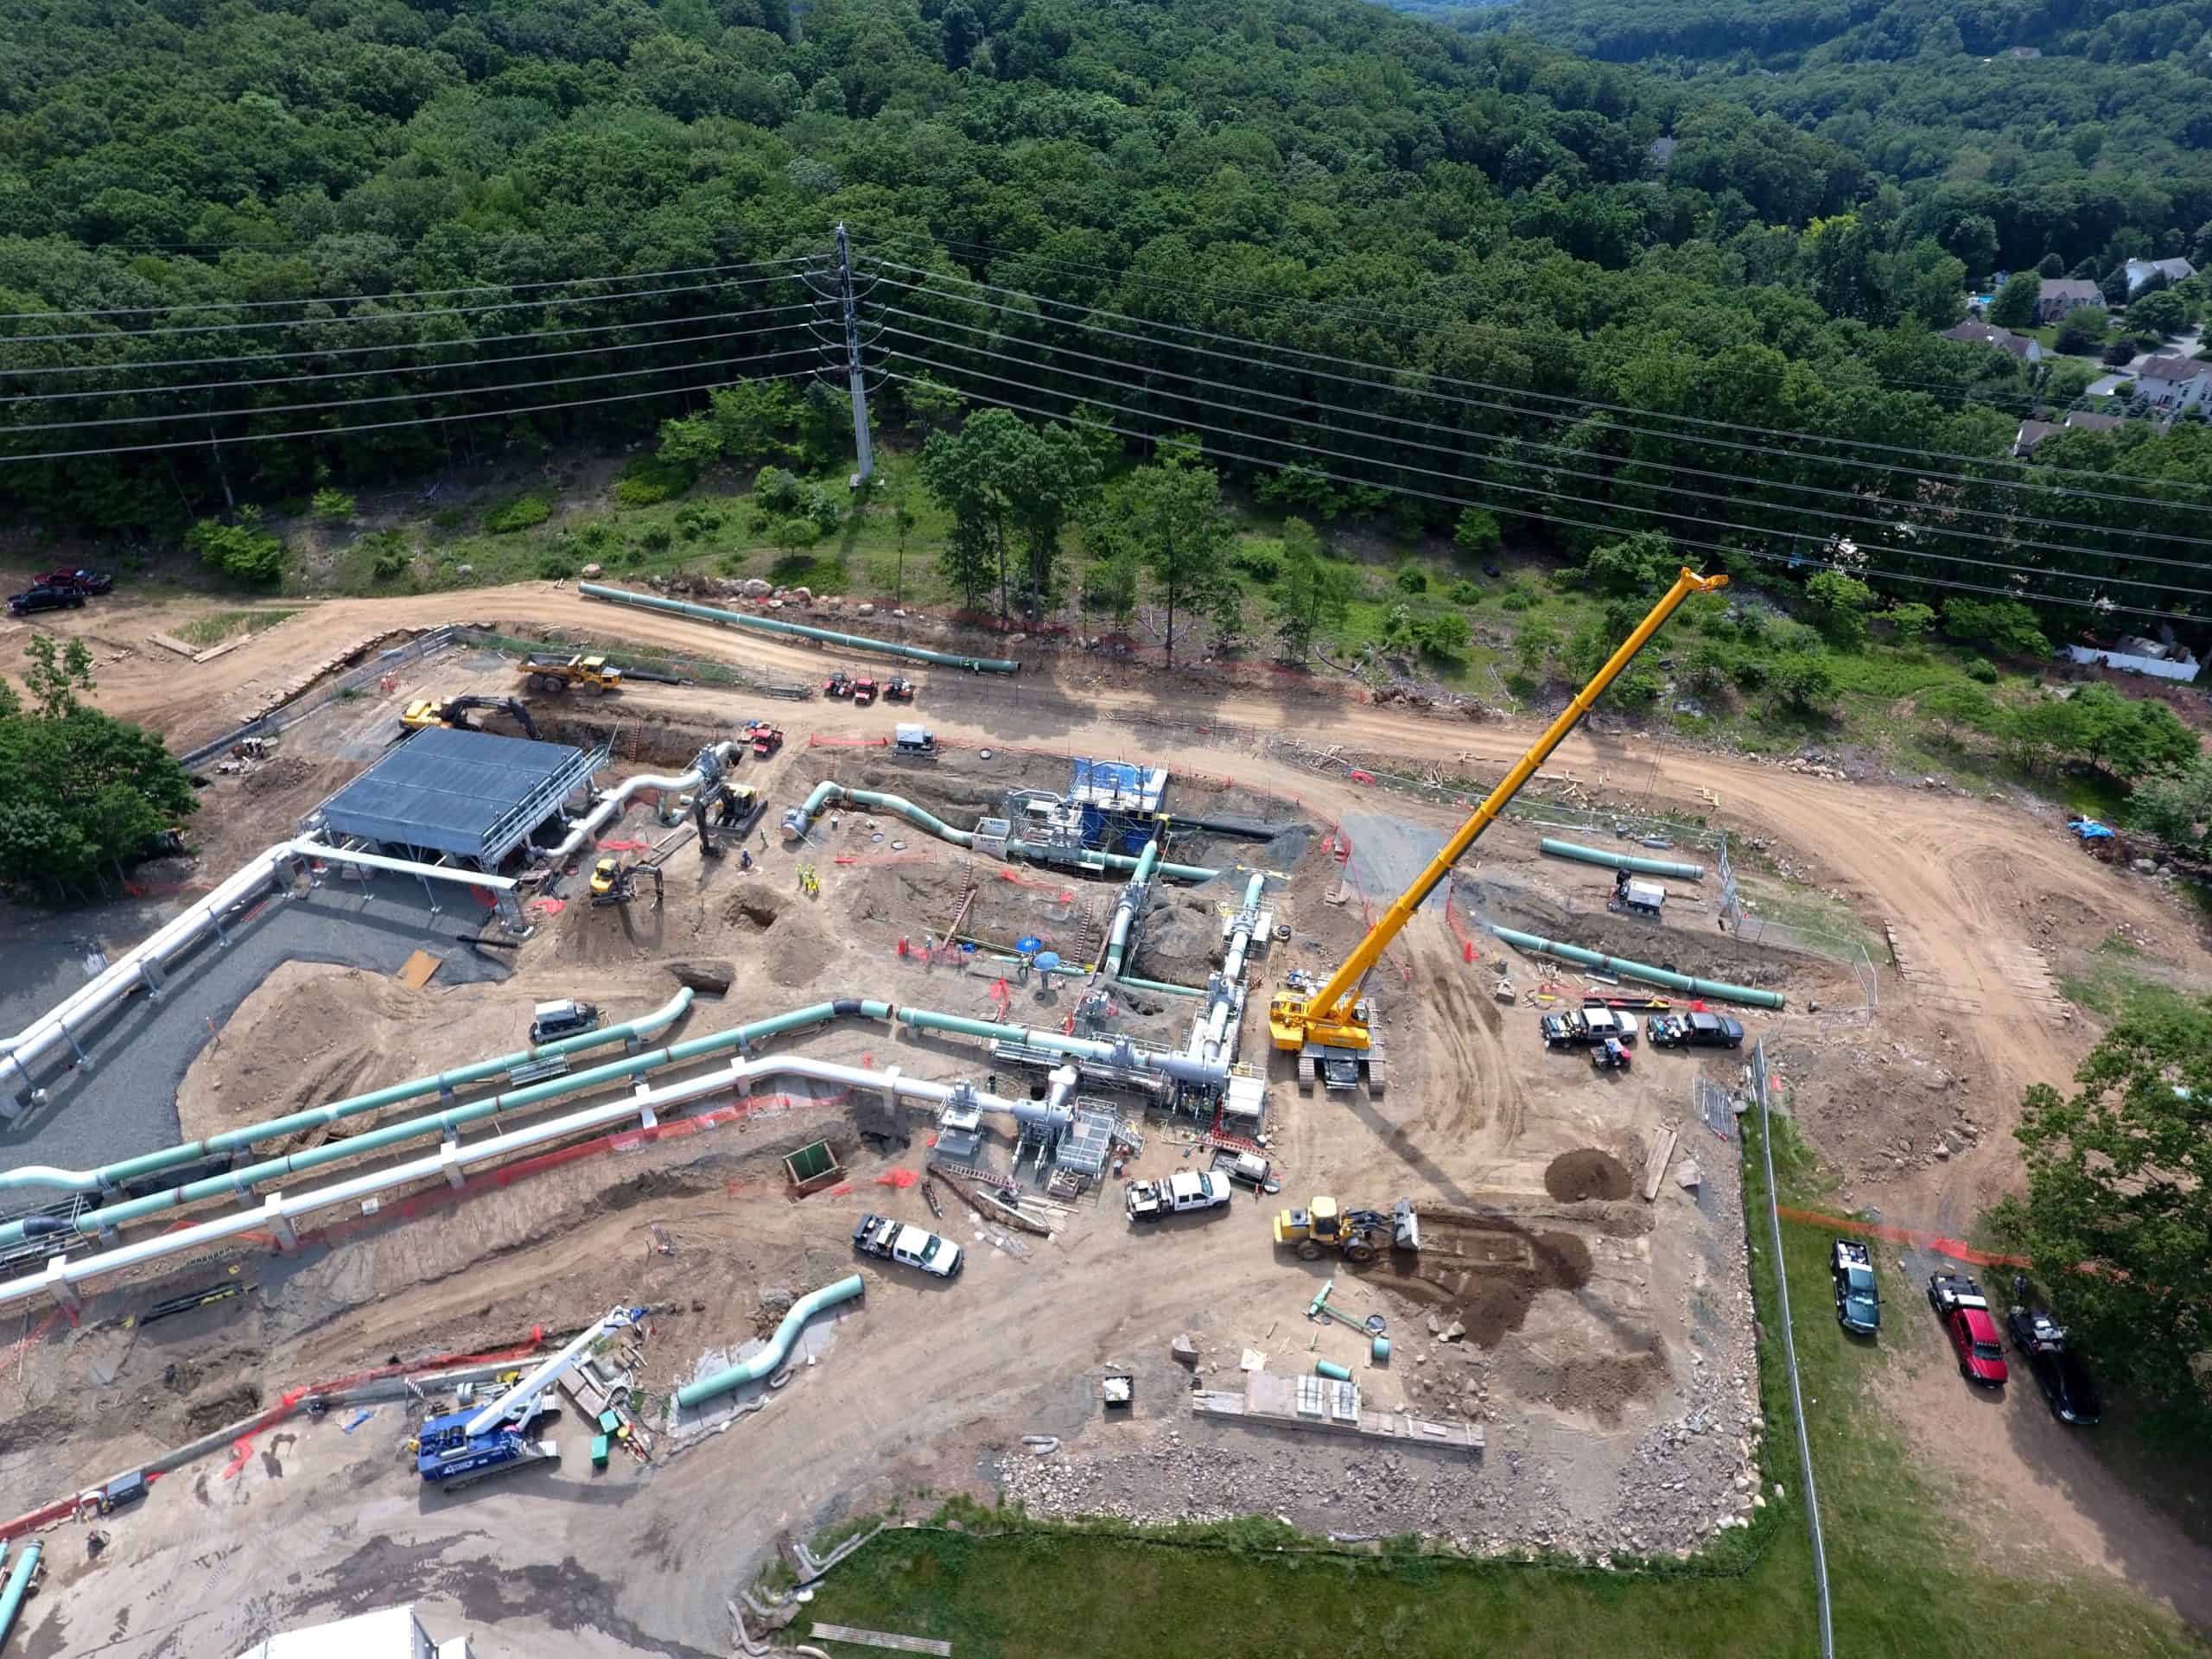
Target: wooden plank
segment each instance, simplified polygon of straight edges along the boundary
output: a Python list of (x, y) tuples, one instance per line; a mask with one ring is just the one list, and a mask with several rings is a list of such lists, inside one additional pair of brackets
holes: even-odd
[(150, 642), (188, 658), (196, 658), (200, 648), (188, 644), (169, 634), (156, 632), (147, 636)]
[(1646, 1202), (1654, 1202), (1660, 1185), (1671, 1161), (1679, 1133), (1679, 1128), (1669, 1128), (1656, 1145), (1656, 1149), (1647, 1171), (1642, 1195)]
[(246, 642), (251, 636), (242, 636), (239, 638), (194, 654), (192, 659), (195, 664), (203, 664), (212, 661), (237, 649)]
[(441, 957), (418, 949), (411, 954), (396, 976), (403, 983), (412, 988), (422, 988), (443, 963)]
[(810, 1634), (815, 1639), (830, 1640), (879, 1649), (950, 1656), (953, 1650), (950, 1642), (887, 1633), (817, 1622), (811, 1623)]

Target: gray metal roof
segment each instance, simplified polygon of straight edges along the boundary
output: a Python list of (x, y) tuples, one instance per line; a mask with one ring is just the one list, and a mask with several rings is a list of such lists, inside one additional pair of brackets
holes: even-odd
[(512, 738), (481, 732), (431, 727), (405, 740), (327, 803), (318, 813), (326, 834), (433, 849), (494, 868), (531, 830), (554, 813), (569, 793), (589, 781), (588, 764), (582, 751), (572, 747)]

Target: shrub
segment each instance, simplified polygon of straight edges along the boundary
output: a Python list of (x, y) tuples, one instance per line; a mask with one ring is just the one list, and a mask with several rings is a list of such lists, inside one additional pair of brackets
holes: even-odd
[(790, 515), (801, 506), (804, 484), (795, 474), (782, 467), (766, 467), (761, 469), (754, 482), (754, 499), (760, 508), (772, 514)]
[(544, 580), (561, 580), (573, 577), (578, 567), (577, 562), (563, 550), (549, 548), (539, 552), (536, 559), (535, 567), (537, 576)]
[(371, 555), (370, 570), (372, 581), (387, 581), (402, 575), (411, 564), (411, 556), (404, 537), (398, 531), (386, 531), (365, 538), (364, 544)]
[(697, 467), (694, 465), (654, 454), (641, 454), (632, 459), (623, 469), (613, 489), (616, 500), (623, 505), (635, 506), (655, 505), (686, 493), (696, 480)]
[(658, 554), (665, 552), (673, 545), (674, 533), (670, 528), (663, 526), (652, 526), (643, 531), (639, 538), (639, 543), (646, 551)]
[(448, 506), (438, 510), (431, 516), (431, 523), (436, 528), (448, 531), (461, 529), (467, 521), (466, 510), (456, 506)]
[(523, 531), (545, 523), (551, 516), (551, 502), (543, 493), (532, 492), (518, 496), (487, 512), (483, 520), (485, 529), (492, 533), (505, 534)]
[(1232, 566), (1262, 585), (1270, 585), (1279, 579), (1282, 569), (1282, 556), (1279, 546), (1266, 543), (1249, 543), (1240, 547), (1231, 558)]
[(674, 521), (676, 532), (685, 540), (700, 540), (719, 528), (724, 520), (721, 511), (697, 504), (688, 504), (677, 511)]
[(1414, 595), (1426, 594), (1429, 586), (1427, 574), (1417, 566), (1408, 564), (1400, 568), (1395, 575), (1395, 585), (1400, 592)]
[(1457, 520), (1453, 538), (1455, 546), (1462, 556), (1472, 559), (1486, 558), (1495, 554), (1502, 544), (1502, 531), (1494, 516), (1485, 510), (1471, 506), (1463, 511)]
[(1765, 686), (1769, 681), (1770, 671), (1768, 660), (1762, 657), (1747, 655), (1736, 658), (1731, 665), (1730, 673), (1734, 683), (1745, 691), (1756, 691)]
[(575, 543), (585, 551), (596, 554), (609, 551), (616, 542), (613, 526), (604, 522), (593, 522), (579, 528), (575, 533)]
[(1999, 671), (1994, 664), (1986, 658), (1976, 658), (1966, 664), (1965, 671), (1969, 678), (1983, 684), (1995, 683), (1999, 679)]
[(328, 524), (341, 524), (353, 518), (357, 502), (353, 495), (333, 488), (325, 488), (316, 491), (311, 500), (312, 511), (317, 518)]
[(1773, 692), (1783, 705), (1802, 713), (1816, 714), (1824, 711), (1835, 696), (1836, 684), (1834, 671), (1827, 659), (1810, 652), (1793, 652), (1777, 658), (1773, 666), (1770, 681)]
[(1501, 606), (1509, 611), (1522, 612), (1533, 608), (1536, 602), (1535, 597), (1523, 587), (1516, 584), (1505, 591), (1500, 601)]
[(2050, 648), (2034, 612), (2022, 601), (2007, 599), (1982, 601), (1958, 596), (1947, 601), (1943, 608), (1945, 631), (1954, 639), (1966, 644), (1994, 648), (1999, 652), (2025, 656), (2048, 656)]
[(1472, 606), (1480, 603), (1483, 597), (1483, 591), (1471, 581), (1462, 579), (1454, 582), (1449, 591), (1449, 597), (1453, 603), (1465, 606)]
[(237, 581), (258, 584), (274, 583), (283, 574), (287, 556), (283, 543), (276, 536), (260, 528), (258, 510), (247, 508), (241, 515), (245, 522), (226, 525), (214, 520), (201, 520), (186, 535), (187, 545), (205, 563)]

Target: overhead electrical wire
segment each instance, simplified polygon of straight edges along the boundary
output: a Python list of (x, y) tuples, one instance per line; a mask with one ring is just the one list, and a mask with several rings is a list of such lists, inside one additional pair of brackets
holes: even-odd
[[(2183, 613), (2164, 612), (2102, 599), (2082, 599), (1916, 575), (1910, 575), (1805, 556), (1772, 553), (1678, 536), (1671, 538), (1676, 545), (1763, 562), (1840, 572), (2016, 600), (2199, 624), (2205, 619)], [(1476, 506), (1546, 524), (1562, 524), (1605, 533), (1622, 533), (1624, 526), (1551, 512), (1496, 504), (1307, 467), (1311, 474), (1334, 481), (1460, 506)], [(1052, 419), (1074, 421), (1144, 442), (1154, 442), (1173, 434), (1133, 429), (1075, 412), (1054, 411), (985, 391), (969, 393), (985, 403)], [(1295, 463), (1216, 449), (1210, 452), (1222, 459), (1278, 470)], [(1608, 504), (1551, 492), (1540, 492), (1550, 499), (1607, 508)], [(889, 371), (886, 378), (905, 384), (926, 384), (916, 377)], [(1116, 411), (1143, 421), (1158, 417), (1116, 408)]]
[(518, 293), (537, 289), (578, 287), (606, 283), (637, 281), (819, 263), (824, 256), (810, 255), (777, 260), (755, 261), (580, 277), (520, 282), (490, 281), (452, 288), (334, 296), (307, 296), (284, 299), (204, 301), (182, 300), (135, 306), (0, 313), (0, 322), (65, 319), (212, 309), (263, 309), (287, 306), (350, 303), (439, 297), (479, 292)]
[[(1672, 444), (1710, 444), (1752, 454), (1770, 455), (1799, 462), (1823, 466), (1840, 466), (1885, 474), (1913, 470), (1916, 476), (2004, 489), (2024, 487), (2016, 480), (1979, 480), (1843, 458), (1813, 455), (1732, 440), (1706, 440), (1678, 433), (1656, 432), (1625, 423), (1613, 423), (1610, 429)], [(993, 302), (910, 287), (909, 292), (942, 295), (957, 303), (976, 305), (1043, 324), (1107, 336), (1156, 348), (1178, 350), (1254, 366), (1254, 361), (1248, 356), (1172, 340), (1162, 340), (1119, 329), (1051, 316)], [(1527, 410), (1508, 403), (1383, 384), (1322, 370), (1262, 363), (1255, 365), (1365, 389), (1426, 397), (1458, 405), (1497, 410), (1525, 419), (1557, 422), (1570, 418), (1563, 412)], [(2122, 532), (2190, 544), (2202, 544), (2202, 538), (2169, 532), (1957, 506), (1948, 511), (1986, 515), (2009, 522), (2025, 522), (2091, 533)], [(2127, 499), (2129, 505), (2187, 509), (2193, 504), (2168, 502), (2145, 503)], [(1421, 424), (1416, 417), (1392, 416), (1382, 411), (1364, 411), (1363, 418), (1384, 418)], [(1642, 458), (1632, 464), (1657, 467), (1677, 467), (1682, 464)], [(1764, 480), (1778, 487), (1825, 490), (1826, 486), (1800, 486), (1778, 480)], [(1540, 442), (1502, 434), (1515, 442), (1548, 448)], [(2094, 495), (2098, 493), (2069, 489), (2062, 493), (2071, 495)], [(899, 315), (912, 317), (919, 314), (900, 311)], [(969, 327), (952, 321), (949, 327)], [(926, 318), (931, 321), (948, 321), (944, 319)]]
[[(1298, 438), (1280, 438), (1191, 419), (1133, 410), (1109, 402), (1107, 405), (1124, 414), (1227, 436), (1241, 442), (1268, 443), (1366, 466), (1382, 467), (1465, 485), (1458, 474), (1322, 447)], [(2093, 575), (2050, 569), (1883, 543), (1867, 550), (1910, 558), (2016, 573), (2024, 576), (2083, 581), (2092, 585), (2132, 586), (2212, 599), (2212, 589), (2181, 588), (2167, 582), (2102, 574)], [(1665, 508), (1605, 501), (1493, 479), (1481, 480), (1483, 487), (1534, 496), (1573, 500), (1609, 511), (1673, 520), (1769, 540), (1777, 533), (1769, 529), (1716, 518), (1713, 515), (1675, 512)], [(886, 355), (956, 374), (966, 374), (1032, 391), (1042, 391), (1025, 382), (961, 365), (944, 364), (916, 353), (893, 350)], [(1095, 400), (1046, 391), (1044, 395), (1062, 397), (1075, 404)], [(1907, 573), (1895, 573), (1901, 580), (1921, 580)], [(1258, 464), (1302, 465), (1294, 461)], [(1318, 426), (1318, 423), (1299, 421), (1298, 424)], [(1033, 365), (1052, 373), (1049, 365)]]
[[(1394, 366), (1151, 319), (1138, 317), (1080, 302), (1062, 301), (963, 276), (952, 276), (895, 262), (878, 260), (879, 264), (934, 280), (948, 280), (972, 288), (1015, 296), (1040, 304), (1221, 342), (1251, 351), (1266, 351), (1397, 377), (1412, 376), (1443, 385), (1467, 387), (1575, 408), (1582, 411), (1618, 413), (1643, 421), (1669, 421), (1762, 436), (1980, 466), (2027, 467), (2031, 464), (2014, 459), (1970, 455), (1878, 442), (1794, 431), (1610, 403), (1598, 399), (1538, 391), (1442, 373), (1411, 365)], [(1911, 470), (1926, 476), (2008, 487), (2063, 488), (2064, 493), (2117, 500), (2135, 505), (2187, 505), (2190, 504), (2068, 486), (2053, 486), (2030, 479), (1962, 478), (1916, 465), (1907, 467), (1896, 463), (1878, 464), (1841, 457), (1809, 455), (1796, 450), (1777, 452), (1830, 465), (1856, 466), (1885, 471)], [(1376, 390), (1396, 391), (1408, 395), (1443, 397), (1450, 395), (1421, 388), (1357, 381)], [(2111, 475), (2094, 470), (2045, 465), (2039, 470), (2052, 474), (2076, 474), (2109, 480)], [(2164, 480), (2138, 481), (2152, 486), (2212, 490), (2212, 484)], [(906, 283), (909, 291), (933, 292), (950, 300), (989, 304), (959, 294)], [(1689, 435), (1641, 428), (1649, 435), (1681, 442), (1732, 442), (1727, 440), (1700, 440)], [(1292, 365), (1255, 364), (1288, 372)], [(1481, 400), (1452, 398), (1455, 401), (1478, 403)]]
[[(423, 373), (447, 372), (512, 363), (670, 347), (700, 342), (766, 334), (810, 325), (800, 321), (756, 328), (529, 353), (515, 353), (447, 363), (401, 364), (379, 367), (359, 367), (311, 373), (141, 386), (108, 387), (64, 392), (22, 393), (0, 396), (0, 407), (22, 404), (166, 396), (177, 393)], [(795, 309), (810, 309), (805, 302), (755, 311), (715, 314), (682, 321), (695, 321), (765, 317)], [(524, 340), (556, 337), (559, 330), (512, 337)], [(405, 350), (397, 346), (353, 349)], [(637, 325), (608, 325), (616, 330)], [(10, 429), (0, 422), (0, 434)]]
[(548, 309), (559, 306), (601, 304), (677, 294), (698, 293), (755, 286), (765, 283), (795, 280), (795, 273), (783, 272), (763, 276), (598, 295), (497, 302), (481, 305), (344, 315), (323, 318), (298, 318), (258, 321), (196, 324), (138, 329), (116, 329), (36, 334), (0, 334), (0, 346), (35, 343), (172, 337), (188, 334), (229, 334), (399, 321), (433, 317), (467, 315), (522, 309)]
[[(0, 366), (0, 381), (10, 377), (101, 372), (269, 363), (289, 359), (334, 357), (385, 352), (404, 352), (488, 345), (667, 327), (686, 323), (716, 321), (793, 309), (813, 309), (810, 302), (794, 302), (788, 305), (753, 311), (721, 311), (591, 325), (557, 324), (552, 327), (505, 334), (463, 336), (348, 346), (313, 346), (231, 356), (32, 366)], [(123, 395), (131, 388), (111, 389), (109, 395)]]
[[(799, 368), (690, 385), (495, 410), (467, 410), (398, 420), (306, 428), (276, 432), (213, 435), (192, 439), (0, 455), (0, 465), (204, 448), (213, 446), (301, 439), (340, 438), (356, 433), (442, 424), (452, 421), (499, 418), (726, 389), (747, 379), (814, 378), (817, 369)], [(810, 354), (815, 348), (803, 348), (794, 353), (781, 353), (727, 365), (734, 368), (778, 357)]]
[[(1465, 443), (1522, 447), (1589, 460), (1618, 461), (1621, 470), (1675, 474), (1854, 502), (1877, 503), (1906, 513), (1921, 510), (1916, 505), (1819, 486), (1725, 472), (1494, 433), (1471, 431), (1383, 411), (1354, 410), (1319, 398), (1278, 392), (1121, 360), (885, 306), (889, 315), (1004, 340), (1122, 370), (1125, 375), (1166, 378), (1238, 394), (1325, 410), (1364, 423), (1378, 419), (1452, 435)], [(1914, 524), (1913, 532), (1958, 537), (2001, 546), (2018, 546), (2202, 571), (2209, 561), (2174, 559), (1955, 527)], [(1395, 436), (1389, 441), (1452, 454), (1479, 466), (1501, 466), (1555, 473), (1630, 487), (1656, 488), (1662, 485), (1602, 474)], [(1967, 507), (1947, 507), (1942, 511), (2013, 524), (2025, 524), (2094, 533), (2110, 533), (2111, 527)], [(1847, 513), (1761, 500), (1750, 504), (1887, 531), (1903, 527), (1866, 510)], [(887, 332), (957, 352), (969, 352), (1026, 364), (1027, 359), (969, 343), (939, 340), (889, 327)], [(2212, 541), (2167, 532), (2129, 531), (2123, 533), (2202, 547), (2212, 556)], [(1119, 385), (1109, 378), (1054, 365), (1038, 365), (1039, 371)], [(1726, 502), (1739, 497), (1672, 486), (1686, 496)], [(1201, 403), (1212, 401), (1147, 385), (1147, 393)], [(1370, 435), (1317, 423), (1303, 423), (1357, 438)], [(1264, 416), (1294, 421), (1291, 416)]]
[[(1359, 306), (1356, 302), (1309, 299), (1293, 295), (1271, 295), (1198, 283), (1179, 283), (1061, 256), (1012, 250), (950, 238), (931, 238), (912, 233), (855, 234), (863, 244), (893, 241), (963, 250), (1007, 259), (1022, 260), (1050, 270), (1103, 276), (1116, 283), (1169, 293), (1192, 295), (1243, 307), (1283, 311), (1306, 310), (1356, 323), (1370, 323), (1380, 317), (1409, 327), (1433, 327), (1443, 325), (1535, 343), (1554, 351), (1593, 342), (1592, 335), (1567, 331), (1544, 331), (1467, 316), (1446, 306), (1415, 310), (1402, 305)], [(1961, 384), (1907, 377), (1874, 375), (1874, 383), (1901, 390), (1942, 392), (1995, 408), (1999, 403), (2031, 409), (2049, 401), (2031, 392), (1976, 391)]]

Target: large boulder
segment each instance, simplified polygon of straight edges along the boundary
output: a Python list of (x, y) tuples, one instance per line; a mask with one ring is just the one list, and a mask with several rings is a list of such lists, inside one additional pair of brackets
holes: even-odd
[(773, 590), (773, 585), (765, 579), (758, 577), (746, 578), (741, 584), (741, 592), (744, 597), (754, 599), (766, 598)]

